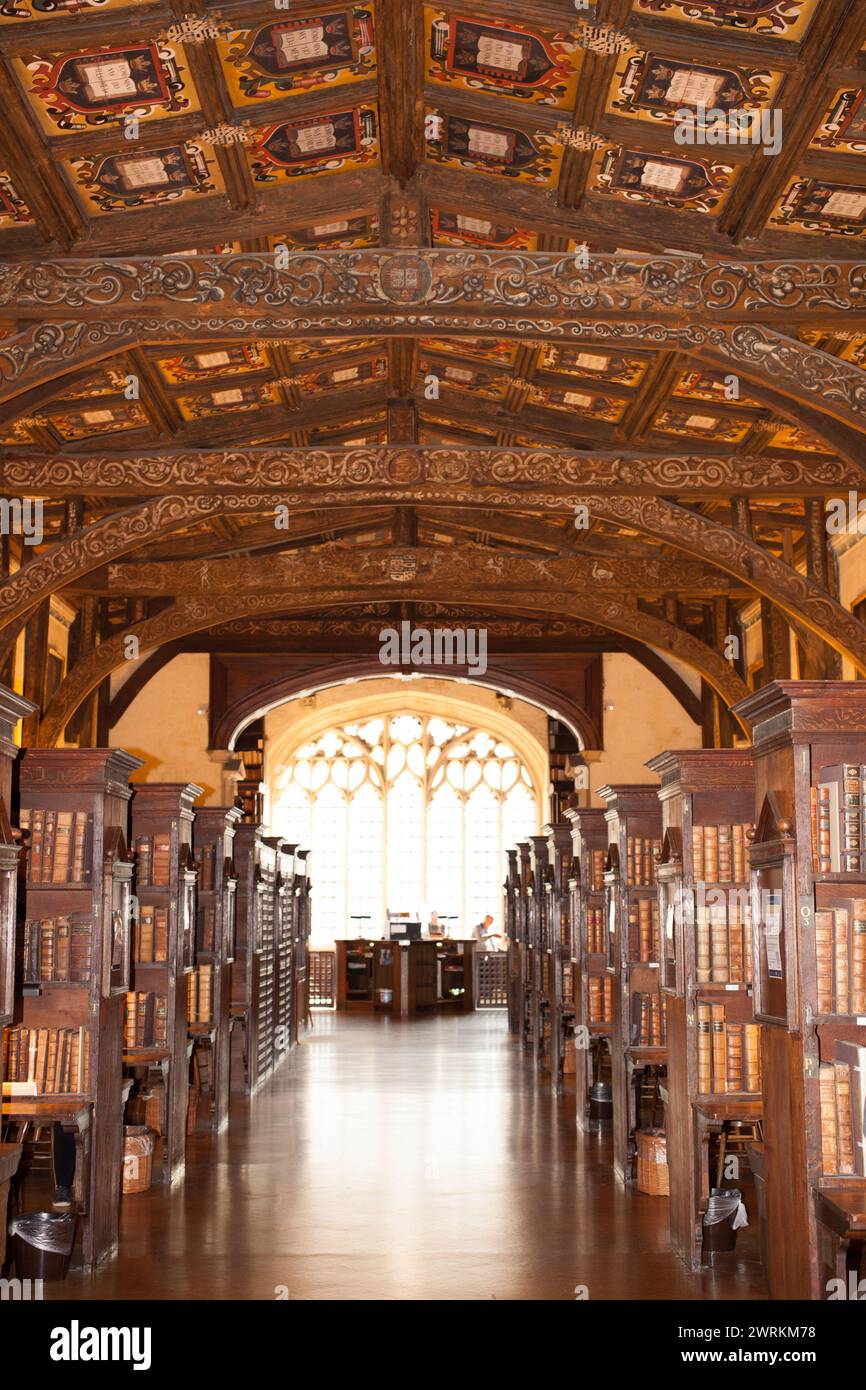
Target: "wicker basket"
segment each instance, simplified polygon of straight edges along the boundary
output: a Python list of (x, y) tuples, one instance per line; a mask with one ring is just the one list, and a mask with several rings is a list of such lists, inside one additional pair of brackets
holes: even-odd
[(151, 1185), (154, 1142), (154, 1134), (146, 1126), (124, 1126), (124, 1153), (122, 1171), (122, 1193), (126, 1195), (138, 1193), (148, 1190)]
[(666, 1137), (663, 1130), (636, 1131), (637, 1161), (637, 1189), (649, 1195), (669, 1195), (669, 1173), (666, 1154)]

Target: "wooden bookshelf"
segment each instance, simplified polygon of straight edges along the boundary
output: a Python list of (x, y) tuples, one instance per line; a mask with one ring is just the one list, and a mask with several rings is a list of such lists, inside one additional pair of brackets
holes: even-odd
[(740, 1120), (740, 1103), (760, 1101), (760, 1028), (754, 1021), (751, 986), (751, 949), (748, 854), (755, 798), (751, 748), (729, 750), (694, 749), (661, 753), (646, 765), (660, 778), (663, 842), (658, 868), (658, 905), (661, 939), (661, 982), (666, 1001), (667, 1052), (666, 1111), (667, 1157), (669, 1171), (671, 1243), (677, 1254), (695, 1271), (701, 1266), (702, 1219), (706, 1184), (702, 1179), (706, 1158), (695, 1107), (712, 1101), (715, 1115)]
[(291, 1046), (298, 1042), (298, 1024), (295, 1003), (294, 952), (295, 922), (295, 887), (294, 866), (296, 845), (282, 840), (277, 851), (275, 978), (275, 1030), (274, 1059), (275, 1065), (284, 1060)]
[(519, 852), (516, 847), (506, 850), (506, 876), (503, 888), (503, 915), (504, 929), (508, 945), (508, 956), (507, 1017), (509, 1032), (516, 1036), (520, 1036), (522, 1023), (522, 996), (523, 998), (521, 944), (518, 933), (519, 899), (521, 891), (519, 861)]
[[(122, 1056), (125, 1001), (130, 982), (132, 865), (125, 838), (130, 796), (129, 776), (142, 762), (124, 751), (105, 749), (27, 750), (21, 757), (20, 800), (22, 826), (26, 824), (26, 872), (25, 923), (39, 923), (39, 950), (33, 950), (33, 926), (28, 933), (31, 956), (24, 955), (20, 1027), (53, 1034), (54, 1044), (37, 1076), (38, 1097), (4, 1102), (4, 1115), (22, 1122), (60, 1118), (81, 1135), (74, 1195), (82, 1217), (82, 1261), (87, 1268), (110, 1256), (117, 1246), (122, 1150)], [(6, 1074), (27, 1081), (27, 1063)], [(46, 923), (54, 923), (51, 948)], [(38, 1074), (40, 1042), (35, 1059)]]
[(520, 945), (520, 964), (521, 972), (520, 995), (520, 1034), (522, 1045), (527, 1048), (532, 1048), (533, 996), (533, 964), (530, 904), (531, 860), (531, 843), (523, 840), (517, 847), (519, 858), (519, 880), (517, 902), (517, 938)]
[[(235, 947), (237, 878), (234, 863), (234, 838), (243, 813), (238, 806), (202, 807), (196, 813), (194, 828), (195, 856), (199, 866), (195, 952), (196, 969), (200, 974), (202, 966), (210, 967), (211, 989), (210, 1031), (212, 1036), (213, 1094), (212, 1124), (215, 1129), (221, 1130), (228, 1121), (230, 1086), (230, 1032), (231, 970)], [(188, 1019), (190, 1031), (195, 1037), (203, 1020)]]
[(299, 1037), (301, 1027), (308, 1027), (310, 1019), (309, 984), (307, 965), (308, 942), (311, 931), (311, 898), (312, 886), (310, 872), (309, 849), (297, 848), (294, 857), (294, 892), (295, 896), (293, 962), (293, 974), (295, 994), (294, 1003), (296, 1025)]
[(571, 871), (572, 840), (569, 822), (565, 821), (543, 827), (547, 838), (546, 907), (548, 974), (550, 982), (550, 1043), (549, 1060), (551, 1084), (555, 1092), (562, 1090), (567, 1041), (570, 1045), (568, 1051), (573, 1054), (574, 982), (570, 933), (569, 882)]
[[(132, 840), (136, 866), (136, 894), (138, 902), (131, 989), (124, 1042), (124, 1055), (128, 1069), (141, 1073), (149, 1063), (148, 1053), (164, 1048), (167, 1065), (165, 1105), (166, 1131), (163, 1148), (164, 1176), (170, 1184), (181, 1179), (185, 1171), (187, 1112), (189, 1097), (188, 976), (194, 969), (195, 953), (197, 868), (192, 851), (194, 803), (204, 792), (195, 783), (138, 783), (132, 803)], [(153, 1022), (151, 1027), (148, 1000), (154, 998)], [(159, 1022), (164, 1010), (165, 1026)]]
[(526, 890), (529, 949), (530, 996), (529, 1016), (530, 1039), (533, 1061), (538, 1069), (549, 1065), (551, 1027), (552, 965), (549, 925), (547, 915), (548, 901), (546, 889), (548, 862), (548, 844), (546, 835), (530, 836), (529, 872)]
[[(15, 1008), (16, 914), (19, 868), (21, 853), (20, 833), (16, 834), (12, 828), (13, 772), (20, 750), (14, 741), (15, 728), (20, 719), (35, 711), (36, 706), (0, 685), (0, 1030), (13, 1021)], [(4, 1051), (0, 1046), (0, 1084), (3, 1079)]]
[[(858, 979), (862, 982), (862, 945), (854, 928), (865, 920), (866, 862), (863, 858), (863, 778), (866, 765), (866, 685), (859, 682), (775, 681), (741, 702), (734, 710), (752, 730), (756, 800), (756, 829), (751, 849), (754, 1002), (756, 1019), (761, 1022), (764, 1089), (764, 1160), (769, 1294), (772, 1299), (826, 1298), (829, 1229), (826, 1218), (834, 1207), (841, 1222), (847, 1209), (853, 1218), (866, 1190), (862, 1147), (842, 1131), (853, 1110), (838, 1090), (852, 1047), (866, 1047), (866, 1008), (854, 994)], [(860, 842), (858, 869), (819, 868), (818, 845), (813, 846), (812, 792), (827, 780), (827, 768), (856, 766), (857, 804), (853, 803)], [(852, 1070), (844, 1072), (850, 1084), (858, 1084)], [(844, 959), (847, 987), (839, 971)], [(820, 1196), (833, 1193), (822, 1207)]]
[[(0, 1090), (4, 1077), (4, 1028), (14, 1021), (15, 1003), (16, 913), (19, 867), (21, 856), (20, 840), (12, 830), (12, 798), (13, 770), (20, 751), (14, 741), (15, 728), (19, 720), (35, 711), (36, 705), (0, 685)], [(20, 1144), (0, 1142), (0, 1270), (5, 1262), (6, 1237), (9, 1185), (17, 1170), (21, 1152)]]
[(604, 873), (608, 847), (608, 826), (602, 808), (571, 808), (564, 813), (570, 825), (572, 845), (569, 885), (570, 937), (574, 986), (575, 1078), (577, 1123), (580, 1130), (589, 1131), (598, 1127), (589, 1112), (589, 1093), (593, 1083), (600, 1079), (602, 1059), (609, 1058), (609, 1042), (612, 1031), (612, 982), (607, 972), (607, 956), (603, 948), (606, 930)]
[(644, 1075), (658, 1075), (666, 1062), (662, 997), (659, 985), (659, 962), (652, 938), (647, 949), (645, 923), (657, 909), (655, 855), (661, 844), (661, 809), (656, 788), (644, 785), (605, 785), (597, 793), (607, 803), (608, 847), (605, 875), (606, 969), (612, 980), (612, 1006), (611, 1061), (613, 1104), (613, 1149), (615, 1174), (626, 1183), (634, 1179), (635, 1133), (641, 1122), (638, 1088)]

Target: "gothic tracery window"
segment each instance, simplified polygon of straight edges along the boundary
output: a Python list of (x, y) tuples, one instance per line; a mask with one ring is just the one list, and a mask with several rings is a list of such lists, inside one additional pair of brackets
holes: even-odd
[(433, 910), (447, 920), (451, 935), (467, 932), (489, 911), (499, 922), (505, 849), (537, 830), (537, 800), (530, 773), (511, 744), (483, 728), (434, 716), (403, 713), (334, 726), (296, 749), (277, 777), (273, 819), (277, 833), (313, 849), (313, 934), (317, 943), (383, 930), (387, 911), (408, 912), (422, 921)]

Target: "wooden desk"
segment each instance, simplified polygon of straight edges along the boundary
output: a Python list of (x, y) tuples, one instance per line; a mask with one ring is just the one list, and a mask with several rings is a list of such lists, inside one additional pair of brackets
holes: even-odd
[(17, 1144), (0, 1144), (0, 1270), (5, 1262), (6, 1241), (8, 1218), (8, 1200), (10, 1183), (17, 1170), (21, 1154), (21, 1147)]
[(72, 1195), (74, 1209), (83, 1217), (82, 1256), (84, 1264), (89, 1267), (95, 1263), (98, 1253), (94, 1250), (93, 1235), (93, 1203), (91, 1189), (90, 1143), (92, 1126), (93, 1102), (84, 1096), (60, 1096), (10, 1097), (2, 1099), (2, 1119), (17, 1126), (17, 1144), (23, 1144), (30, 1130), (51, 1126), (56, 1122), (74, 1136), (76, 1151), (75, 1175)]
[(828, 1297), (828, 1286), (831, 1280), (841, 1280), (844, 1299), (857, 1292), (859, 1269), (866, 1240), (866, 1179), (855, 1179), (847, 1183), (819, 1189), (815, 1194), (815, 1209), (818, 1239), (818, 1250), (821, 1284), (824, 1298)]

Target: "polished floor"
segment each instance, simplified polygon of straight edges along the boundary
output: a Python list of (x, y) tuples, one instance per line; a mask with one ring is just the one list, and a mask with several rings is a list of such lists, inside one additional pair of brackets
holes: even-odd
[(178, 1191), (159, 1189), (123, 1199), (120, 1256), (91, 1277), (73, 1272), (51, 1294), (66, 1298), (125, 1299), (477, 1300), (574, 1299), (576, 1287), (584, 1286), (590, 1299), (690, 1299), (764, 1297), (760, 1267), (745, 1259), (726, 1269), (691, 1275), (669, 1250), (665, 1200), (622, 1189), (612, 1178), (607, 1140), (575, 1133), (573, 1100), (555, 1101), (506, 1031), (502, 1012), (404, 1022), (316, 1013), (315, 1027), (251, 1103), (235, 1099), (229, 1131), (215, 1138), (203, 1134), (191, 1139), (186, 1181)]

